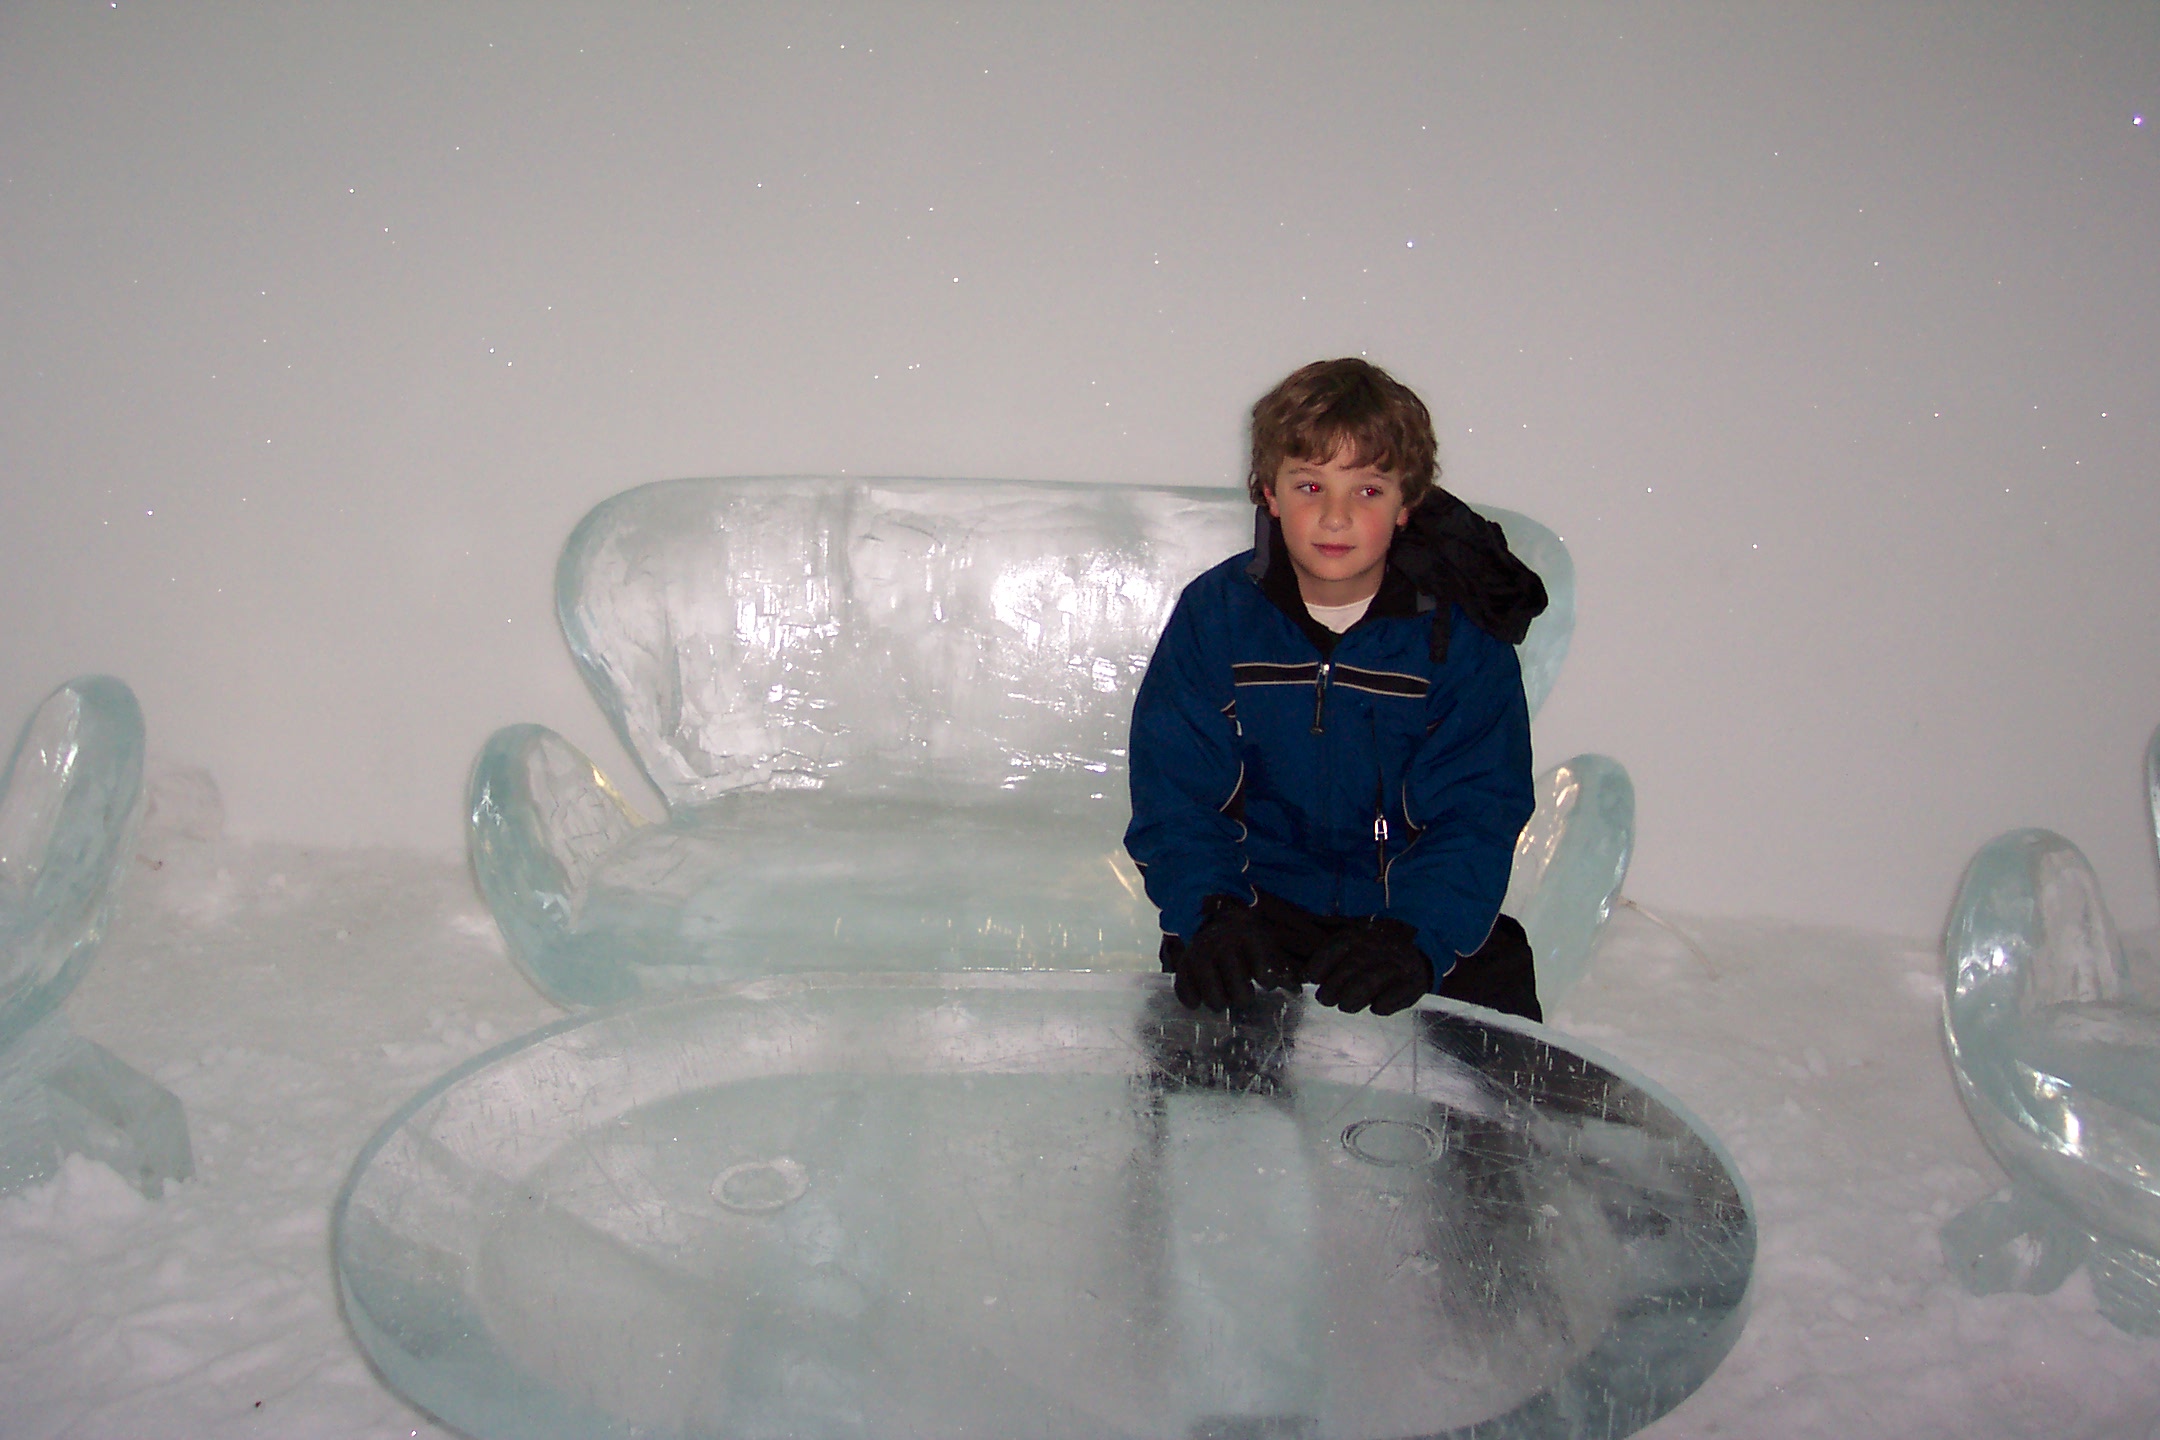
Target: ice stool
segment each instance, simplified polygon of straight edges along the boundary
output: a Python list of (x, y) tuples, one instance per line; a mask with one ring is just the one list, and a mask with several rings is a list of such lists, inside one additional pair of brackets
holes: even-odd
[[(2023, 829), (1992, 840), (1969, 864), (1944, 937), (1946, 1043), (1959, 1092), (1982, 1138), (2012, 1178), (2010, 1198), (1983, 1200), (1949, 1221), (1942, 1234), (1946, 1258), (1968, 1291), (2052, 1292), (2079, 1264), (2087, 1264), (2101, 1314), (2127, 1332), (2160, 1335), (2160, 1012), (2153, 996), (2135, 994), (2120, 942), (2089, 864), (2072, 842), (2044, 829)], [(2145, 754), (2147, 783), (2160, 844), (2160, 730)]]
[[(1134, 688), (1178, 592), (1193, 575), (1249, 543), (1253, 511), (1242, 491), (1096, 484), (812, 478), (659, 481), (603, 501), (573, 531), (556, 570), (557, 617), (586, 684), (668, 807), (664, 823), (646, 823), (579, 749), (541, 725), (509, 726), (487, 741), (471, 774), (468, 841), (476, 878), (521, 969), (545, 995), (571, 1007), (704, 987), (770, 972), (830, 969), (1154, 969), (1157, 921), (1119, 844), (1127, 813), (1123, 748)], [(1538, 812), (1522, 833), (1505, 908), (1528, 929), (1548, 1005), (1579, 978), (1627, 867), (1633, 828), (1633, 789), (1618, 761), (1585, 754), (1539, 777)], [(1519, 650), (1532, 712), (1553, 684), (1574, 627), (1573, 563), (1554, 532), (1520, 515), (1488, 509), (1552, 599)]]
[(142, 785), (144, 730), (140, 708), (126, 684), (109, 677), (90, 675), (54, 690), (27, 721), (0, 782), (0, 1194), (53, 1175), (67, 1153), (81, 1153), (109, 1165), (149, 1198), (161, 1196), (165, 1181), (187, 1179), (194, 1171), (184, 1111), (177, 1098), (97, 1044), (72, 1034), (60, 1006), (86, 971), (112, 914), (120, 874), (130, 856)]

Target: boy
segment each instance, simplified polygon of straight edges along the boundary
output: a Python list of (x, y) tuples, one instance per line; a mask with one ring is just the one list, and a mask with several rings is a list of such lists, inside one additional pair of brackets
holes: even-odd
[(1162, 914), (1162, 960), (1182, 1004), (1224, 1010), (1261, 988), (1315, 986), (1320, 1003), (1387, 1015), (1431, 991), (1540, 1020), (1529, 948), (1518, 923), (1499, 914), (1518, 833), (1533, 811), (1528, 717), (1514, 645), (1546, 603), (1542, 583), (1506, 549), (1498, 528), (1437, 486), (1436, 446), (1427, 409), (1409, 389), (1361, 359), (1308, 364), (1254, 405), (1248, 487), (1257, 508), (1255, 547), (1205, 572), (1182, 592), (1137, 694), (1130, 746), (1133, 816), (1125, 842)]

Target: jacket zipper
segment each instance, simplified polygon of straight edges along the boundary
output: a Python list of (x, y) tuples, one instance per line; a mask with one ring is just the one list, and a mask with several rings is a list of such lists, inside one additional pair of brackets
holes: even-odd
[(1376, 850), (1376, 879), (1383, 887), (1383, 904), (1391, 903), (1388, 894), (1388, 860), (1386, 848), (1390, 832), (1385, 813), (1384, 787), (1385, 777), (1380, 765), (1376, 715), (1372, 717), (1373, 751), (1376, 770), (1376, 780), (1373, 833)]
[(1389, 834), (1389, 828), (1384, 815), (1375, 814), (1374, 835), (1376, 847), (1376, 879), (1382, 884), (1384, 904), (1390, 904), (1386, 844)]
[(1310, 733), (1316, 735), (1324, 734), (1323, 713), (1326, 688), (1330, 676), (1332, 665), (1332, 659), (1324, 659), (1319, 665), (1315, 679), (1315, 705)]

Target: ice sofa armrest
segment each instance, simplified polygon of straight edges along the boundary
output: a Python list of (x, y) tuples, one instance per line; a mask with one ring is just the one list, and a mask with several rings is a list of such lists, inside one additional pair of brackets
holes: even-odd
[(1944, 1227), (1945, 1257), (1962, 1283), (1979, 1294), (2013, 1288), (2038, 1293), (2054, 1288), (2084, 1258), (2102, 1315), (2131, 1333), (2160, 1334), (2160, 1010), (2133, 993), (2120, 942), (2091, 867), (2074, 844), (2049, 830), (2025, 829), (2003, 835), (1980, 850), (1965, 873), (1944, 934), (1944, 1037), (1958, 1091), (1980, 1135), (2013, 1180), (2010, 1201), (1983, 1200)]
[(130, 687), (107, 675), (75, 678), (52, 692), (25, 723), (0, 784), (0, 1053), (60, 1005), (84, 972), (104, 933), (139, 815), (145, 741), (142, 714)]
[(2156, 728), (2147, 745), (2145, 757), (2145, 774), (2156, 849), (2156, 856), (2160, 856), (2160, 726)]
[(0, 1194), (52, 1177), (70, 1152), (108, 1164), (150, 1199), (194, 1172), (184, 1109), (177, 1098), (97, 1044), (73, 1034), (60, 1007), (86, 971), (113, 913), (140, 812), (145, 734), (141, 710), (128, 686), (113, 677), (87, 676), (65, 683), (45, 699), (24, 726), (0, 784)]
[(1535, 960), (1538, 997), (1548, 1014), (1585, 974), (1599, 934), (1622, 887), (1631, 858), (1635, 812), (1634, 788), (1625, 767), (1612, 757), (1582, 753), (1540, 776), (1536, 783), (1536, 810), (1518, 838), (1508, 891), (1501, 910), (1523, 923)]
[(476, 882), (504, 934), (511, 957), (537, 988), (559, 1001), (585, 990), (570, 951), (588, 882), (602, 860), (644, 822), (599, 769), (576, 747), (543, 725), (523, 724), (502, 728), (487, 740), (474, 765), (468, 791), (468, 850)]

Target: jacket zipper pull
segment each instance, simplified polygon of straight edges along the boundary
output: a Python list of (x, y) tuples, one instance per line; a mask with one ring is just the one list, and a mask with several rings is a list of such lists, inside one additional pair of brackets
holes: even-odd
[[(1389, 828), (1386, 817), (1385, 774), (1376, 772), (1373, 834), (1376, 848), (1376, 878), (1383, 887), (1384, 903), (1392, 903), (1387, 897), (1388, 863), (1386, 845), (1389, 835)], [(1374, 753), (1377, 762), (1380, 751), (1376, 714), (1369, 711), (1368, 717), (1372, 725)]]
[(1328, 660), (1321, 663), (1316, 674), (1315, 687), (1315, 706), (1310, 733), (1315, 735), (1324, 734), (1323, 715), (1325, 689), (1331, 670), (1332, 661)]

